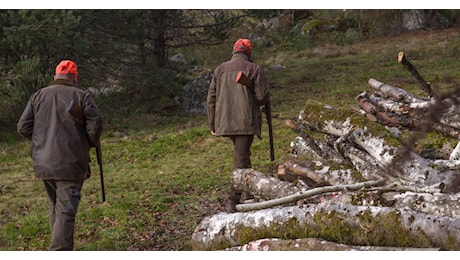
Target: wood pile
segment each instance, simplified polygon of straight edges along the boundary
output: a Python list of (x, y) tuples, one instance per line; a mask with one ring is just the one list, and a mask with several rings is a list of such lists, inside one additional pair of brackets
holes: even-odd
[[(440, 94), (424, 80), (401, 52), (397, 59), (417, 80), (428, 98), (420, 98), (402, 89), (388, 85), (371, 78), (368, 83), (376, 91), (371, 94), (364, 92), (356, 96), (357, 107), (344, 111), (316, 102), (309, 102), (296, 118), (285, 122), (298, 135), (291, 143), (291, 155), (279, 162), (277, 174), (271, 176), (253, 169), (237, 169), (232, 172), (232, 184), (235, 189), (254, 195), (254, 199), (237, 205), (237, 213), (221, 213), (207, 217), (200, 222), (192, 236), (192, 246), (194, 250), (232, 250), (236, 251), (255, 250), (263, 251), (278, 250), (367, 250), (460, 250), (460, 147), (447, 148), (448, 154), (439, 158), (429, 158), (422, 155), (414, 146), (425, 133), (436, 132), (451, 139), (457, 144), (460, 133), (460, 121), (457, 117), (460, 100), (455, 92)], [(414, 134), (404, 140), (400, 135), (404, 130)]]

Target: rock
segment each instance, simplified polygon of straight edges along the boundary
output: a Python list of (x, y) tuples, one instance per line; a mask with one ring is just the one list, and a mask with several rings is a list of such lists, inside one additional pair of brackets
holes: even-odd
[(207, 72), (199, 77), (187, 83), (184, 87), (184, 94), (182, 100), (183, 106), (185, 111), (189, 114), (207, 114), (207, 92), (213, 76), (212, 72)]

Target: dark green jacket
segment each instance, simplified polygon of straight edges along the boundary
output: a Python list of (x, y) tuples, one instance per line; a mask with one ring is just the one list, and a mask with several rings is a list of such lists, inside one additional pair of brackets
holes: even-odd
[[(208, 121), (210, 130), (216, 130), (216, 136), (241, 135), (256, 135), (261, 138), (262, 118), (260, 107), (270, 100), (269, 91), (269, 86), (263, 69), (258, 65), (250, 61), (248, 56), (242, 53), (235, 53), (230, 60), (221, 64), (215, 69), (208, 92), (207, 101), (207, 105)], [(243, 85), (235, 82), (235, 78), (240, 70), (244, 72), (254, 83), (254, 91)]]
[[(90, 177), (89, 156), (89, 148), (98, 144), (102, 130), (103, 118), (89, 92), (77, 88), (72, 82), (65, 80), (56, 80), (50, 85), (32, 94), (17, 124), (17, 131), (31, 141), (31, 155), (35, 176), (40, 179), (53, 180), (83, 180)], [(72, 99), (80, 106), (85, 118), (86, 127), (77, 121), (67, 110), (68, 106)]]

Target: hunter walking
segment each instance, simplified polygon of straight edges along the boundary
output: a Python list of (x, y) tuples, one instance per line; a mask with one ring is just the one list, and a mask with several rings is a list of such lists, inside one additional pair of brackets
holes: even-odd
[[(95, 147), (99, 144), (102, 131), (103, 118), (91, 95), (78, 87), (79, 76), (76, 64), (70, 60), (62, 60), (55, 69), (54, 82), (32, 94), (17, 124), (17, 129), (19, 133), (31, 141), (31, 156), (35, 177), (42, 180), (48, 197), (49, 205), (49, 219), (52, 239), (49, 250), (74, 250), (74, 237), (75, 220), (81, 196), (82, 183), (91, 176), (89, 163), (90, 159), (89, 153), (90, 147)], [(77, 119), (69, 113), (69, 104), (75, 105), (83, 116), (84, 122)]]
[[(251, 60), (251, 56), (253, 48), (251, 41), (248, 39), (238, 39), (234, 44), (231, 59), (219, 65), (215, 70), (208, 90), (207, 103), (208, 123), (212, 135), (219, 136), (228, 137), (233, 144), (233, 169), (237, 169), (252, 168), (251, 159), (251, 147), (255, 135), (261, 139), (262, 117), (261, 107), (270, 101), (269, 86), (263, 69)], [(227, 206), (229, 211), (234, 211), (234, 204), (238, 202), (241, 194), (231, 187), (230, 196)], [(235, 81), (240, 71), (246, 75), (253, 83), (251, 88)]]

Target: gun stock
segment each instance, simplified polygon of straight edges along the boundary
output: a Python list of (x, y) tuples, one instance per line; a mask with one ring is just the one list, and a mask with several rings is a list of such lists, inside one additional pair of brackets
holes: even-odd
[(239, 73), (237, 75), (236, 80), (235, 78), (236, 83), (242, 84), (249, 88), (253, 93), (254, 89), (254, 85), (253, 81), (248, 78), (243, 72), (244, 71), (239, 71)]
[(69, 104), (67, 108), (67, 112), (69, 112), (78, 122), (80, 124), (84, 126), (85, 124), (84, 116), (80, 107), (78, 104), (75, 104), (75, 101), (72, 99)]
[[(69, 112), (77, 121), (77, 122), (83, 126), (85, 126), (85, 121), (83, 113), (81, 107), (72, 99), (69, 104), (67, 108), (67, 112)], [(102, 155), (100, 142), (99, 142), (96, 147), (96, 152), (97, 162), (99, 166), (100, 175), (101, 183), (102, 201), (105, 202), (105, 190), (103, 176)]]
[[(271, 112), (271, 105), (269, 100), (265, 105), (265, 110), (267, 121), (269, 133), (270, 153), (270, 160), (274, 162), (274, 149), (273, 134)], [(253, 81), (248, 78), (243, 72), (244, 71), (239, 71), (234, 82), (242, 84), (249, 88), (253, 93), (254, 91), (254, 85)]]

